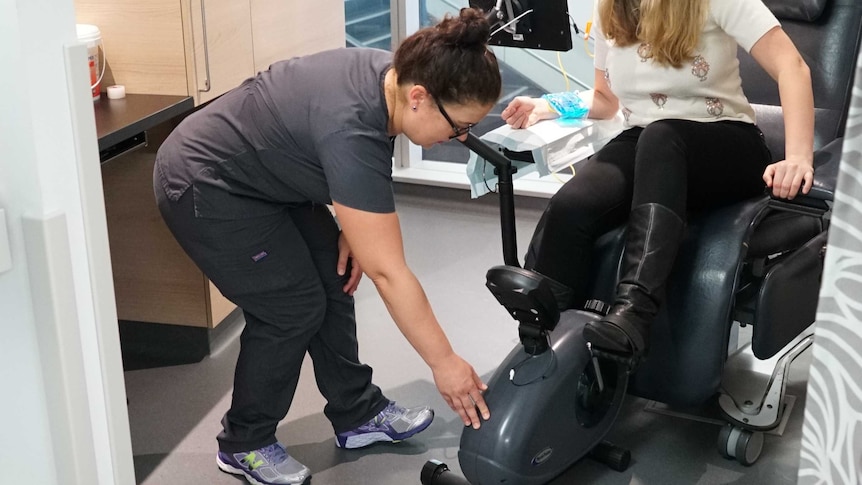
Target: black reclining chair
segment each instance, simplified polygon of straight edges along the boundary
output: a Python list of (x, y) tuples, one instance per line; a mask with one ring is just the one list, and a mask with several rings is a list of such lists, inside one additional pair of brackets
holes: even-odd
[[(789, 363), (811, 343), (824, 256), (829, 215), (841, 149), (841, 139), (849, 105), (862, 28), (862, 0), (765, 0), (811, 68), (816, 108), (815, 185), (810, 194), (787, 202), (764, 196), (703, 214), (692, 214), (680, 253), (668, 284), (666, 301), (652, 329), (650, 356), (631, 377), (628, 393), (674, 406), (700, 406), (717, 397), (728, 423), (719, 434), (719, 453), (751, 465), (761, 453), (762, 433), (779, 425), (784, 409), (784, 374)], [(784, 132), (777, 85), (743, 50), (739, 54), (745, 92), (756, 109), (758, 121), (776, 161), (784, 157)], [(592, 298), (612, 302), (625, 234), (622, 226), (598, 239), (592, 282)], [(751, 344), (728, 353), (734, 323), (753, 326)], [(753, 364), (768, 359), (775, 371), (765, 375), (752, 372)]]

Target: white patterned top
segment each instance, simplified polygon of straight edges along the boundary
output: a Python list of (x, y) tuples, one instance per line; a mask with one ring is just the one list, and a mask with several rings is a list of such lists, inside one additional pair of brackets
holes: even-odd
[(711, 121), (732, 120), (755, 123), (754, 112), (742, 90), (737, 57), (737, 44), (748, 52), (760, 38), (780, 23), (760, 0), (712, 0), (701, 38), (693, 60), (679, 68), (660, 66), (650, 60), (650, 44), (643, 43), (621, 48), (605, 38), (598, 21), (598, 15), (593, 16), (597, 20), (593, 32), (596, 39), (595, 68), (605, 72), (605, 79), (619, 100), (627, 126), (644, 126), (656, 120), (672, 118), (707, 122)]

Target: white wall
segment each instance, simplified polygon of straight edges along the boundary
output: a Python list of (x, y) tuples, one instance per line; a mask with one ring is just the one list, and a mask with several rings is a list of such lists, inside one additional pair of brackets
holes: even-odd
[[(0, 274), (0, 416), (4, 417), (0, 441), (0, 483), (71, 484), (134, 484), (118, 339), (100, 183), (93, 114), (79, 108), (86, 95), (86, 69), (82, 64), (71, 83), (67, 77), (64, 46), (75, 43), (73, 0), (0, 0), (0, 151), (0, 209), (5, 209), (9, 239), (0, 243), (11, 247), (12, 269)], [(25, 219), (31, 220), (29, 235), (37, 234), (43, 221), (59, 222), (60, 233), (45, 233), (47, 246), (25, 245)], [(43, 247), (59, 248), (63, 251), (45, 259), (40, 252)], [(33, 275), (61, 275), (47, 286)], [(79, 98), (69, 98), (69, 89), (77, 83)], [(113, 313), (113, 324), (104, 328), (99, 321), (110, 321)], [(78, 130), (73, 129), (73, 120), (81, 120)], [(83, 64), (85, 58), (80, 48), (76, 51)], [(103, 254), (91, 254), (95, 247)]]

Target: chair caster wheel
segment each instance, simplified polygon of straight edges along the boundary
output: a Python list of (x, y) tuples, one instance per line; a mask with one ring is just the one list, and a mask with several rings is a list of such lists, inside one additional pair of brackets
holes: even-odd
[(719, 434), (717, 446), (719, 454), (728, 459), (735, 459), (741, 464), (745, 466), (749, 466), (755, 463), (759, 457), (762, 451), (764, 440), (764, 436), (762, 432), (749, 430), (727, 423), (721, 430)]

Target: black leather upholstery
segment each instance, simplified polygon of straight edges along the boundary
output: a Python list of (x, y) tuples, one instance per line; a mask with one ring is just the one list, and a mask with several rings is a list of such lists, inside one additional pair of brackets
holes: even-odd
[[(754, 355), (768, 357), (776, 354), (802, 330), (815, 320), (820, 285), (823, 268), (824, 249), (827, 242), (827, 232), (823, 231), (807, 242), (797, 250), (789, 254), (781, 264), (775, 264), (765, 276), (756, 296), (752, 343)], [(766, 324), (762, 322), (778, 322), (778, 324)]]
[(828, 0), (764, 0), (764, 2), (779, 19), (793, 20), (810, 22), (818, 20), (823, 11)]
[[(632, 377), (628, 392), (635, 395), (677, 405), (699, 405), (718, 393), (731, 326), (741, 313), (749, 313), (755, 326), (752, 347), (759, 358), (772, 356), (814, 320), (823, 257), (820, 250), (826, 237), (822, 216), (833, 196), (844, 128), (862, 32), (862, 0), (764, 0), (781, 19), (782, 26), (799, 49), (811, 69), (816, 108), (815, 185), (808, 197), (798, 197), (789, 203), (764, 196), (690, 218), (686, 236), (668, 285), (666, 302), (652, 328), (650, 355)], [(740, 50), (740, 64), (745, 92), (753, 104), (775, 161), (784, 157), (784, 134), (777, 85), (746, 52)], [(619, 227), (598, 239), (591, 283), (592, 297), (612, 301), (625, 229)]]
[[(815, 95), (815, 150), (822, 147), (836, 138), (842, 136), (847, 113), (848, 101), (853, 84), (853, 77), (860, 40), (860, 25), (862, 21), (862, 2), (855, 0), (772, 0), (764, 3), (780, 5), (785, 9), (795, 6), (799, 8), (810, 3), (825, 4), (816, 21), (781, 20), (782, 27), (791, 38), (811, 70), (812, 84)], [(743, 74), (743, 88), (750, 102), (754, 105), (757, 116), (757, 122), (767, 138), (774, 160), (784, 159), (784, 127), (780, 109), (780, 101), (775, 81), (744, 50), (739, 49), (740, 69)]]

